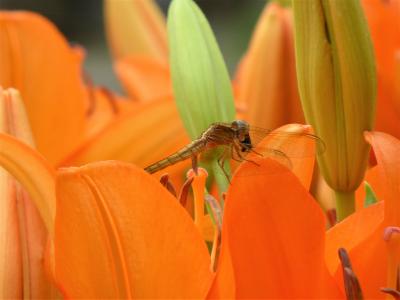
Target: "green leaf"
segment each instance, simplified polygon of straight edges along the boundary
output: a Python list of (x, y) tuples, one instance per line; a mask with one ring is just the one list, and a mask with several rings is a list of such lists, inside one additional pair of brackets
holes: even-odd
[(231, 122), (235, 116), (232, 88), (228, 72), (222, 56), (212, 31), (202, 12), (192, 0), (173, 0), (168, 13), (168, 33), (170, 52), (170, 66), (176, 103), (185, 127), (192, 139), (198, 138), (202, 132), (214, 122)]
[(364, 203), (364, 207), (367, 207), (377, 202), (378, 201), (376, 195), (373, 190), (372, 188), (366, 180), (364, 183), (366, 185), (364, 186), (366, 195), (365, 198)]

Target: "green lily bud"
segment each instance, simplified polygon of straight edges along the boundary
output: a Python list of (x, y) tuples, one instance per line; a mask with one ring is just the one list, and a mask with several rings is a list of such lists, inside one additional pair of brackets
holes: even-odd
[(231, 84), (228, 72), (222, 56), (212, 31), (206, 19), (196, 4), (191, 0), (173, 0), (169, 9), (167, 22), (170, 51), (170, 64), (175, 97), (178, 108), (185, 127), (192, 139), (198, 138), (200, 134), (214, 122), (230, 122), (235, 118), (235, 112)]
[(376, 76), (372, 44), (362, 9), (358, 0), (296, 0), (292, 2), (295, 19), (295, 33), (296, 61), (299, 90), (303, 108), (307, 122), (313, 126), (316, 134), (322, 138), (326, 145), (326, 152), (318, 158), (319, 166), (324, 177), (328, 184), (336, 191), (338, 210), (348, 211), (342, 214), (338, 211), (340, 219), (351, 213), (354, 207), (353, 202), (353, 193), (362, 181), (367, 164), (369, 148), (363, 137), (363, 131), (372, 129), (374, 121), (376, 90)]
[[(169, 8), (167, 25), (170, 50), (170, 65), (175, 99), (181, 118), (186, 129), (192, 139), (197, 139), (213, 122), (231, 122), (235, 116), (235, 111), (231, 83), (227, 69), (213, 33), (206, 19), (196, 4), (191, 0), (173, 0)], [(206, 167), (211, 168), (220, 192), (226, 191), (229, 184), (225, 174), (229, 174), (229, 162), (225, 162), (224, 173), (217, 162), (221, 155), (221, 151), (216, 150), (211, 153), (204, 160)]]

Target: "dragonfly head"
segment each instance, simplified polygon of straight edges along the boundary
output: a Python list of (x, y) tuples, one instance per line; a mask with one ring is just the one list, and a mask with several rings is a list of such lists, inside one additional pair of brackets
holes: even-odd
[(242, 152), (248, 152), (251, 148), (252, 150), (252, 145), (250, 136), (249, 131), (249, 125), (246, 121), (242, 120), (234, 120), (231, 125), (233, 130), (235, 131), (236, 137), (239, 140)]

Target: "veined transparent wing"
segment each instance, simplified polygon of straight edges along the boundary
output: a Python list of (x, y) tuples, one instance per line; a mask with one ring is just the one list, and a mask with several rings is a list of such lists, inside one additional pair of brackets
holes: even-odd
[[(250, 135), (254, 149), (244, 158), (249, 162), (257, 165), (259, 161), (265, 158), (269, 158), (274, 160), (285, 166), (289, 169), (292, 169), (294, 163), (302, 159), (314, 159), (316, 155), (322, 154), (325, 150), (325, 143), (317, 136), (310, 133), (310, 127), (302, 125), (288, 125), (276, 130), (271, 130), (255, 127), (250, 127)], [(258, 173), (257, 168), (254, 168), (254, 172)], [(251, 175), (248, 171), (246, 175)]]

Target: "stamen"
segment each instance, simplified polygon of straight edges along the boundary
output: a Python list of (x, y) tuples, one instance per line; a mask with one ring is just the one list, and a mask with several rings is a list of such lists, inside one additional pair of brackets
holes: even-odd
[(204, 201), (205, 187), (206, 181), (208, 174), (206, 170), (202, 168), (197, 168), (197, 175), (195, 170), (191, 169), (188, 171), (187, 176), (188, 178), (193, 177), (193, 181), (192, 185), (194, 198), (194, 222), (201, 232), (203, 227), (202, 225), (204, 214)]
[(218, 264), (219, 254), (220, 254), (221, 236), (221, 232), (216, 228), (215, 227), (214, 233), (214, 237), (212, 249), (211, 254), (211, 269), (214, 273), (215, 272)]
[(398, 227), (390, 226), (385, 228), (383, 238), (387, 245), (387, 249), (388, 253), (387, 258), (387, 289), (397, 291), (395, 290), (400, 290), (400, 285), (399, 281), (400, 281), (399, 275), (400, 259), (400, 228)]
[(172, 183), (168, 174), (163, 174), (160, 179), (160, 183), (175, 197), (177, 197), (177, 194), (175, 189)]
[(205, 197), (206, 203), (209, 213), (212, 217), (212, 219), (214, 226), (214, 236), (212, 249), (211, 254), (211, 271), (215, 271), (217, 266), (220, 250), (221, 237), (222, 221), (223, 212), (221, 207), (217, 199), (215, 199), (211, 194), (206, 194)]
[(221, 231), (222, 227), (222, 220), (223, 212), (221, 207), (217, 199), (216, 199), (211, 195), (206, 193), (205, 198), (206, 204), (209, 212), (212, 217), (212, 221), (219, 231)]
[(329, 209), (331, 210), (327, 210), (326, 213), (327, 218), (330, 225), (330, 226), (334, 226), (335, 225), (337, 221), (336, 210), (334, 209)]
[(187, 179), (184, 183), (181, 189), (179, 194), (178, 199), (180, 203), (183, 207), (186, 207), (187, 203), (187, 199), (191, 185), (194, 179), (193, 177), (189, 177), (191, 178), (187, 178)]
[(346, 298), (351, 300), (356, 299), (363, 299), (363, 296), (361, 288), (357, 277), (352, 268), (351, 264), (350, 259), (347, 252), (344, 248), (339, 248), (338, 253), (341, 261), (344, 281), (345, 290), (346, 294)]
[(396, 290), (389, 288), (381, 288), (381, 290), (382, 292), (392, 296), (395, 300), (400, 300), (400, 292), (397, 290)]

